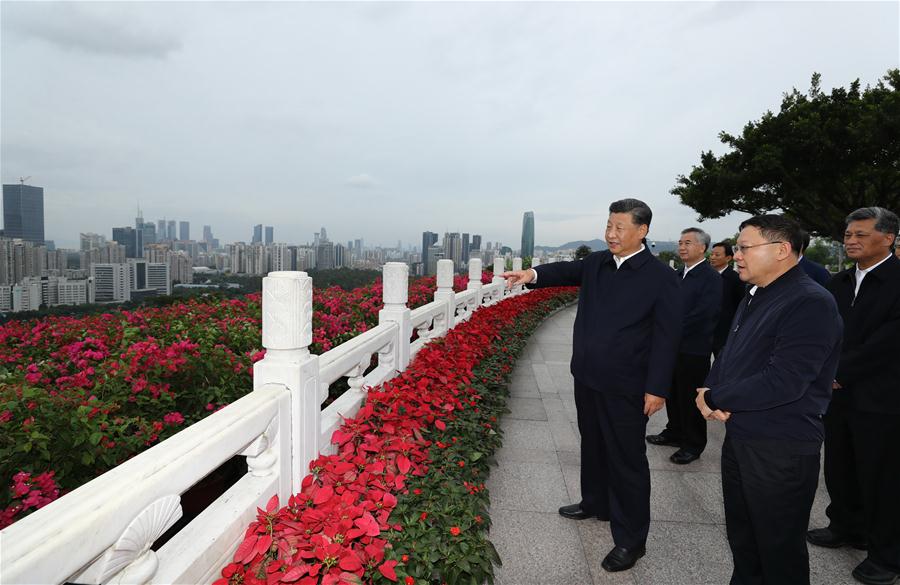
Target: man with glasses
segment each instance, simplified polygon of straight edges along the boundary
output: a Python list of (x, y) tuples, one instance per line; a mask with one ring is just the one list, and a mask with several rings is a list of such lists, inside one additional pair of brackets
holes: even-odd
[(575, 379), (575, 397), (581, 442), (581, 502), (558, 509), (565, 518), (580, 520), (595, 517), (609, 521), (615, 545), (600, 564), (607, 571), (629, 570), (644, 553), (650, 520), (650, 475), (644, 439), (648, 417), (663, 406), (671, 384), (673, 367), (681, 335), (682, 315), (680, 283), (674, 271), (653, 256), (645, 243), (653, 213), (646, 204), (633, 198), (612, 202), (605, 234), (608, 250), (590, 254), (582, 260), (545, 264), (533, 269), (503, 273), (511, 286), (522, 283), (538, 286), (580, 286), (578, 310), (574, 327), (571, 371)]
[(688, 464), (698, 459), (704, 450), (707, 442), (707, 423), (695, 406), (696, 388), (700, 387), (709, 372), (714, 330), (717, 324), (722, 302), (723, 279), (705, 258), (711, 239), (709, 235), (699, 228), (688, 228), (682, 231), (678, 244), (678, 253), (685, 266), (676, 273), (682, 280), (682, 293), (684, 305), (682, 336), (674, 372), (671, 392), (666, 401), (668, 420), (666, 427), (661, 433), (647, 436), (646, 441), (655, 445), (678, 446), (678, 450), (669, 457), (672, 462), (681, 465)]
[(740, 280), (752, 285), (736, 313), (727, 342), (707, 377), (706, 387), (697, 389), (696, 405), (706, 418), (727, 422), (722, 454), (722, 485), (728, 538), (733, 558), (732, 585), (809, 584), (809, 564), (805, 535), (818, 481), (820, 451), (824, 433), (822, 418), (827, 408), (840, 352), (842, 325), (834, 298), (797, 266), (802, 240), (799, 224), (781, 215), (760, 215), (742, 222), (734, 254)]
[(900, 391), (900, 364), (894, 350), (900, 334), (900, 260), (893, 254), (900, 222), (896, 214), (880, 207), (867, 207), (856, 210), (847, 217), (844, 244), (847, 256), (857, 264), (832, 278), (827, 287), (836, 300), (845, 325), (842, 353), (833, 385), (833, 397), (825, 418), (825, 481), (831, 501), (826, 511), (829, 527), (810, 530), (806, 538), (814, 545), (832, 548), (847, 546), (868, 550), (867, 558), (852, 571), (853, 578), (865, 584), (892, 585), (900, 574)]

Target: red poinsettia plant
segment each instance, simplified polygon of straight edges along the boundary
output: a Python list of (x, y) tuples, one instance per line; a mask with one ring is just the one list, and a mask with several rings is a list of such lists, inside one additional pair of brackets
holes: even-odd
[(301, 585), (380, 583), (493, 583), (493, 566), (501, 561), (488, 539), (488, 495), (484, 487), (492, 454), (499, 446), (501, 437), (496, 420), (505, 411), (506, 385), (514, 362), (532, 330), (551, 310), (575, 299), (574, 289), (541, 289), (477, 311), (470, 320), (423, 348), (403, 374), (368, 392), (366, 404), (332, 436), (339, 452), (313, 460), (300, 492), (284, 503), (273, 497), (247, 529), (244, 539), (214, 585), (297, 583)]

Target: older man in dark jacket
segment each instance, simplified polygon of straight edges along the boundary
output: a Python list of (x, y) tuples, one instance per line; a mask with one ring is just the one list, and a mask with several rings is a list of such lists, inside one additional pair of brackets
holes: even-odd
[(826, 287), (834, 296), (845, 324), (842, 354), (833, 386), (833, 398), (825, 419), (825, 479), (831, 501), (826, 511), (830, 521), (829, 527), (808, 531), (807, 540), (814, 545), (834, 548), (847, 545), (868, 550), (867, 558), (854, 569), (853, 577), (864, 584), (891, 585), (900, 577), (900, 364), (895, 349), (900, 338), (900, 261), (893, 252), (900, 223), (896, 214), (879, 206), (857, 209), (847, 217), (844, 244), (848, 257), (856, 261), (855, 266), (836, 275)]
[(639, 200), (627, 199), (612, 203), (605, 236), (609, 250), (592, 254), (580, 261), (552, 263), (528, 270), (503, 273), (511, 285), (522, 283), (538, 286), (581, 285), (575, 326), (571, 370), (575, 380), (575, 397), (581, 441), (581, 502), (560, 508), (559, 513), (569, 519), (609, 518), (615, 546), (600, 564), (607, 571), (629, 570), (644, 553), (650, 520), (650, 476), (644, 439), (648, 417), (662, 407), (670, 387), (673, 368), (681, 336), (682, 312), (680, 283), (674, 271), (654, 257), (644, 243), (652, 216), (649, 206)]

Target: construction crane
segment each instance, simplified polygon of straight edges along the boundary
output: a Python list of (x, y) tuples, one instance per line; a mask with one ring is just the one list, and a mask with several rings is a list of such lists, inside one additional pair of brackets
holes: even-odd
[(31, 178), (31, 176), (26, 176), (28, 177), (19, 177), (20, 184), (24, 185), (27, 180)]

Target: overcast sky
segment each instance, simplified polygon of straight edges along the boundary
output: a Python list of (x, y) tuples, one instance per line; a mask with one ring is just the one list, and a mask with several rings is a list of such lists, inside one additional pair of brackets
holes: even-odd
[[(190, 220), (194, 239), (206, 223), (223, 242), (250, 239), (252, 224), (275, 225), (276, 240), (304, 244), (323, 225), (336, 242), (362, 237), (370, 244), (420, 243), (422, 230), (471, 232), (518, 247), (523, 211), (534, 210), (537, 245), (601, 237), (610, 201), (630, 195), (648, 201), (654, 212), (652, 239), (676, 239), (680, 229), (696, 223), (696, 214), (668, 193), (679, 174), (687, 174), (703, 150), (723, 151), (716, 134), (739, 131), (746, 122), (779, 105), (783, 91), (808, 88), (811, 73), (819, 71), (826, 90), (857, 79), (871, 84), (900, 62), (900, 11), (898, 2), (432, 3), (60, 2), (0, 2), (0, 111), (3, 183), (31, 175), (30, 184), (44, 187), (47, 238), (62, 246), (76, 247), (79, 231), (110, 235), (112, 226), (131, 225), (139, 202), (146, 220)], [(741, 217), (703, 223), (715, 239), (733, 234)]]

